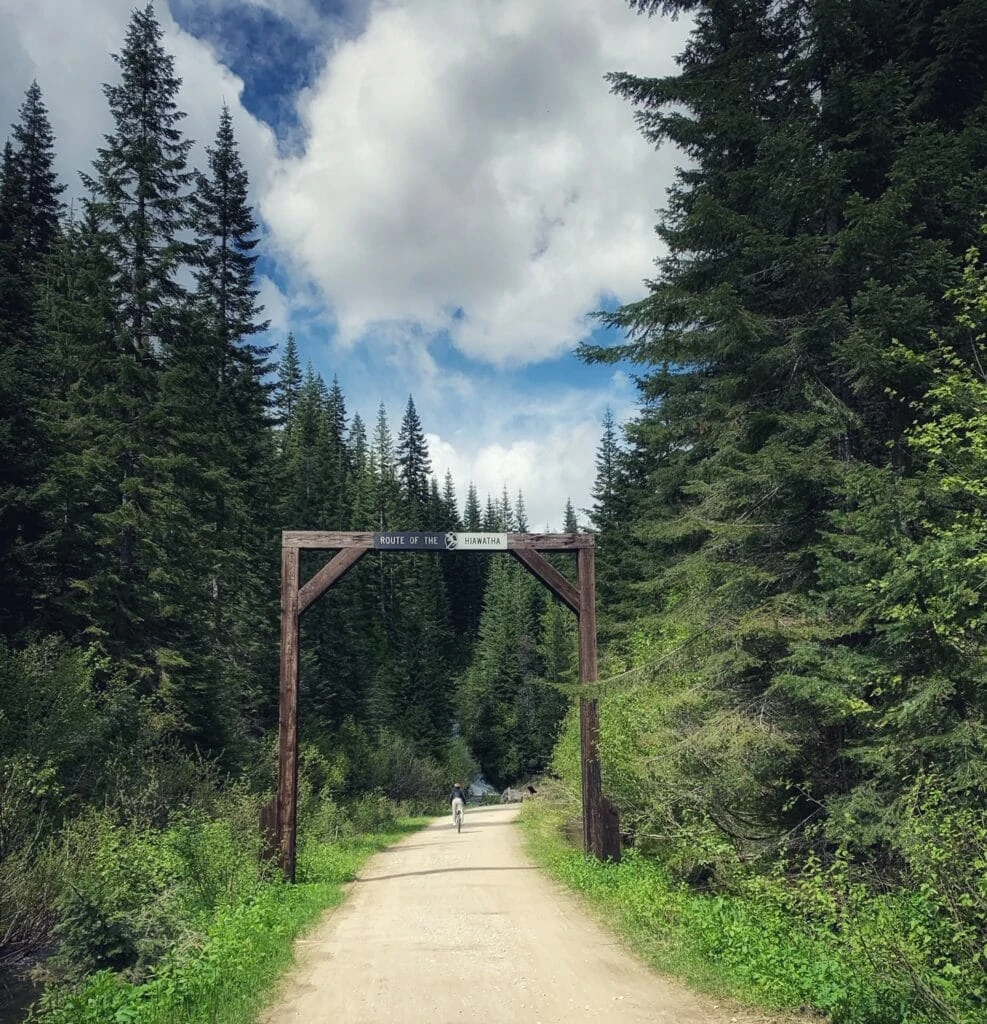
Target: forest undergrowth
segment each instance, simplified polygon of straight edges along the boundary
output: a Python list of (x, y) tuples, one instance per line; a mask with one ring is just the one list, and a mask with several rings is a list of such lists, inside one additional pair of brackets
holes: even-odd
[[(521, 820), (529, 853), (551, 876), (576, 893), (650, 965), (699, 991), (769, 1010), (818, 1015), (836, 1024), (977, 1024), (984, 1020), (984, 978), (960, 946), (983, 932), (985, 904), (977, 879), (983, 879), (987, 840), (987, 819), (956, 815), (930, 801), (915, 832), (912, 887), (883, 890), (840, 855), (827, 865), (810, 860), (796, 873), (735, 870), (728, 884), (721, 878), (690, 884), (659, 860), (630, 847), (618, 866), (583, 856), (573, 824), (579, 816), (579, 805), (557, 787), (541, 784), (542, 799), (524, 804)], [(956, 871), (955, 857), (965, 857), (966, 871)]]
[[(261, 865), (257, 858), (259, 843), (249, 815), (211, 820), (174, 817), (167, 829), (138, 829), (94, 818), (75, 827), (66, 843), (82, 840), (87, 850), (69, 887), (74, 908), (63, 921), (61, 949), (49, 971), (52, 978), (43, 998), (27, 1020), (41, 1024), (192, 1024), (248, 1024), (254, 1020), (292, 959), (294, 940), (343, 897), (344, 887), (370, 855), (423, 826), (427, 818), (401, 817), (401, 809), (383, 797), (365, 797), (346, 811), (327, 800), (310, 808), (298, 852), (296, 885), (287, 884), (274, 867)], [(75, 974), (73, 964), (96, 960), (107, 965), (93, 973)], [(251, 800), (242, 800), (235, 811), (254, 810)]]

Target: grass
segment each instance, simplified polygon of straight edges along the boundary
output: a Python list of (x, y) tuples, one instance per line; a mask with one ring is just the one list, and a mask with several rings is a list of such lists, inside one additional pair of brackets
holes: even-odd
[(824, 1016), (839, 1024), (886, 1024), (904, 1019), (898, 1006), (888, 1005), (873, 981), (846, 960), (836, 937), (819, 932), (780, 905), (771, 893), (719, 896), (697, 893), (673, 881), (659, 863), (629, 852), (620, 865), (602, 864), (570, 846), (563, 835), (565, 812), (548, 802), (526, 803), (521, 818), (529, 853), (553, 878), (579, 895), (604, 924), (626, 940), (631, 949), (655, 969), (717, 999), (771, 1013)]
[(742, 994), (715, 966), (694, 957), (680, 936), (683, 897), (657, 863), (627, 856), (620, 866), (607, 865), (585, 855), (566, 841), (563, 831), (567, 816), (564, 810), (548, 802), (532, 801), (524, 804), (520, 819), (529, 855), (558, 882), (578, 895), (601, 922), (626, 940), (633, 951), (653, 967), (709, 994), (721, 997), (737, 997)]
[(270, 999), (278, 981), (293, 959), (293, 943), (328, 909), (342, 901), (345, 883), (353, 879), (361, 865), (373, 854), (429, 823), (427, 818), (404, 819), (381, 833), (354, 836), (331, 843), (314, 843), (301, 850), (297, 870), (298, 884), (291, 886), (279, 880), (261, 884), (247, 898), (219, 910), (197, 946), (175, 951), (160, 963), (147, 983), (134, 985), (108, 970), (91, 976), (79, 991), (58, 993), (50, 1004), (28, 1019), (45, 1024), (251, 1024)]

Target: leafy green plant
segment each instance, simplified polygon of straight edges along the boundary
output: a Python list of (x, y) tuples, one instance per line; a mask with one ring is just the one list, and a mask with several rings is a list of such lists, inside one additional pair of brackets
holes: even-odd
[(936, 1024), (972, 1024), (983, 1020), (987, 825), (984, 813), (959, 809), (932, 783), (916, 796), (912, 820), (904, 825), (904, 876), (882, 886), (842, 850), (825, 862), (811, 855), (798, 867), (779, 860), (773, 874), (735, 874), (729, 892), (697, 891), (681, 881), (657, 860), (631, 848), (620, 865), (603, 865), (565, 842), (562, 826), (570, 813), (566, 803), (533, 802), (524, 806), (521, 818), (532, 854), (552, 875), (581, 895), (659, 969), (680, 976), (696, 987), (759, 1005), (791, 1010), (812, 1009), (836, 1024)]
[[(185, 896), (177, 902), (183, 912), (193, 914), (197, 927), (187, 933), (187, 942), (173, 942), (158, 961), (136, 980), (132, 972), (103, 969), (78, 980), (75, 984), (50, 986), (30, 1020), (39, 1024), (125, 1024), (247, 1024), (254, 1020), (273, 984), (291, 960), (293, 940), (325, 910), (342, 899), (342, 883), (351, 879), (367, 857), (426, 822), (422, 820), (393, 822), (387, 830), (368, 835), (343, 836), (334, 842), (307, 841), (300, 846), (296, 885), (288, 885), (277, 875), (229, 887), (237, 872), (202, 874), (202, 858), (221, 857), (229, 864), (231, 832), (221, 823), (183, 822), (157, 838), (158, 862), (168, 867)], [(137, 849), (149, 853), (146, 836), (125, 843), (116, 828), (98, 822), (98, 852), (90, 871), (118, 884), (127, 878), (126, 866), (135, 863)], [(112, 937), (97, 933), (107, 944), (103, 954), (112, 953)], [(109, 904), (108, 894), (94, 884), (93, 892)], [(239, 856), (252, 858), (252, 851), (239, 851), (233, 861), (240, 864)], [(119, 918), (109, 914), (106, 919), (119, 926)], [(141, 888), (131, 879), (131, 892)]]

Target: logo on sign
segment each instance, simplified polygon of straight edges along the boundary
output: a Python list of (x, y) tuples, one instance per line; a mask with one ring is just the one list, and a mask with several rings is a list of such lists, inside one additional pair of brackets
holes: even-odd
[(454, 533), (446, 533), (445, 538), (445, 546), (446, 550), (452, 550), (456, 549), (458, 542), (458, 536)]

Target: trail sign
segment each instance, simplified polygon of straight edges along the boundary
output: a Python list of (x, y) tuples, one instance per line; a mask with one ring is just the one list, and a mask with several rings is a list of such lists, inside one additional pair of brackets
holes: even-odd
[[(564, 534), (506, 533), (282, 531), (279, 769), (277, 794), (273, 811), (276, 854), (286, 878), (294, 883), (298, 769), (298, 707), (300, 616), (331, 586), (340, 581), (368, 551), (505, 551), (515, 558), (577, 616), (579, 633), (579, 681), (592, 684), (597, 678), (594, 536), (575, 532)], [(603, 792), (599, 748), (599, 709), (596, 697), (580, 698), (583, 830), (584, 850), (602, 860), (621, 860), (619, 814)], [(302, 551), (335, 551), (334, 556), (303, 585), (300, 576)], [(543, 553), (568, 552), (576, 556), (576, 583), (571, 582)], [(262, 832), (270, 834), (271, 807), (262, 813)]]
[(445, 534), (436, 532), (390, 532), (386, 533), (373, 533), (373, 548), (379, 550), (441, 551), (446, 549)]
[(375, 550), (445, 551), (466, 550), (507, 550), (507, 533), (417, 532), (373, 533), (373, 546)]
[(467, 533), (453, 533), (447, 534), (447, 549), (452, 550), (508, 550), (507, 533)]

